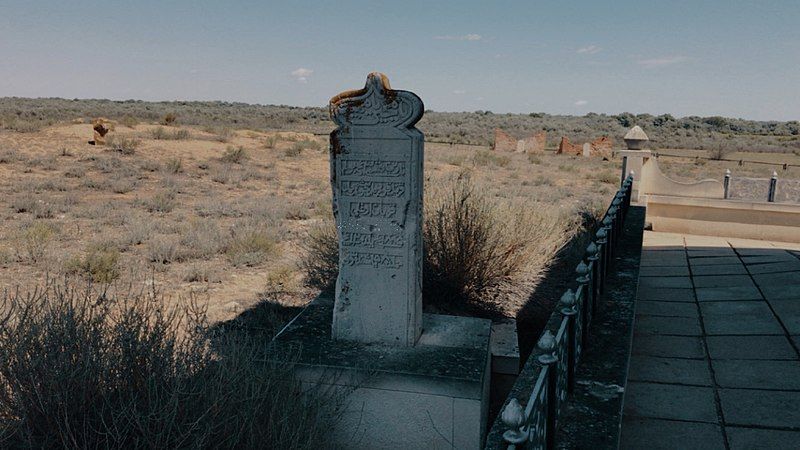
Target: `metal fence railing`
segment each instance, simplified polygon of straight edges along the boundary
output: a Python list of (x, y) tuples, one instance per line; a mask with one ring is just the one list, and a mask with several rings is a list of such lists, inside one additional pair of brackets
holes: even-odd
[(627, 176), (606, 212), (597, 231), (585, 250), (585, 258), (575, 267), (577, 288), (567, 290), (551, 315), (531, 356), (523, 368), (502, 409), (487, 435), (485, 449), (551, 449), (555, 447), (554, 440), (559, 423), (559, 417), (568, 397), (574, 389), (576, 369), (582, 353), (587, 346), (588, 330), (599, 305), (600, 296), (604, 293), (610, 267), (617, 245), (622, 238), (624, 221), (630, 206), (631, 196), (632, 176)]

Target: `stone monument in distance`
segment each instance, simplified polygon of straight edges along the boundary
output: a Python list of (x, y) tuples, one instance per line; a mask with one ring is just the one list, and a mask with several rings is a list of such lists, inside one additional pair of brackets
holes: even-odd
[(332, 329), (333, 339), (406, 346), (413, 346), (420, 336), (422, 328), (422, 264), (423, 134), (413, 126), (423, 116), (422, 100), (410, 91), (392, 90), (385, 75), (371, 72), (363, 89), (345, 92), (333, 98), (330, 103), (331, 118), (339, 127), (331, 133), (330, 175), (333, 193), (333, 208), (339, 241), (339, 272), (336, 284)]

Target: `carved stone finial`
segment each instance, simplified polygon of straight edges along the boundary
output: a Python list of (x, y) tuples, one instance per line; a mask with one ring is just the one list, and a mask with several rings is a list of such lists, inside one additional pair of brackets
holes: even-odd
[(363, 126), (380, 127), (411, 128), (419, 121), (423, 114), (424, 108), (422, 100), (412, 92), (391, 89), (388, 78), (383, 73), (373, 72), (368, 75), (364, 89), (342, 92), (330, 100), (329, 106), (331, 119), (340, 127), (358, 127)]

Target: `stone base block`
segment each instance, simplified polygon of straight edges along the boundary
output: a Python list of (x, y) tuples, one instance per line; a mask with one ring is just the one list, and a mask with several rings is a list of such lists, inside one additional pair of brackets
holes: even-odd
[(333, 298), (323, 294), (315, 300), (275, 338), (272, 345), (295, 352), (296, 372), (303, 382), (309, 386), (323, 384), (344, 394), (344, 412), (331, 434), (331, 446), (352, 449), (398, 448), (409, 449), (451, 448), (468, 449), (482, 449), (488, 415), (491, 359), (490, 348), (491, 321), (484, 319), (428, 314), (424, 314), (422, 335), (414, 348), (331, 340)]

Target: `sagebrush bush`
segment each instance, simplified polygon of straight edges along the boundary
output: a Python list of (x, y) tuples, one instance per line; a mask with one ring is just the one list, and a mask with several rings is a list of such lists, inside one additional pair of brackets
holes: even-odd
[[(465, 174), (457, 177), (431, 189), (426, 193), (423, 232), (424, 247), (423, 278), (423, 296), (426, 306), (454, 312), (463, 312), (468, 303), (481, 302), (483, 294), (518, 272), (529, 256), (529, 246), (535, 226), (525, 220), (529, 215), (517, 209), (494, 207)], [(303, 242), (303, 255), (300, 265), (305, 274), (306, 283), (313, 287), (324, 289), (334, 282), (338, 272), (338, 243), (335, 226), (331, 220), (311, 229)]]
[(119, 257), (119, 250), (113, 244), (106, 242), (90, 245), (87, 249), (86, 253), (82, 256), (76, 256), (68, 260), (65, 264), (65, 272), (81, 276), (92, 282), (96, 283), (105, 284), (110, 283), (118, 278), (120, 274)]
[(239, 164), (248, 158), (247, 153), (243, 146), (228, 146), (220, 158), (221, 161), (228, 163)]
[[(29, 294), (13, 293), (5, 295), (0, 302), (0, 448), (105, 448), (109, 449), (216, 448), (322, 448), (335, 408), (328, 407), (332, 398), (319, 389), (303, 394), (288, 365), (269, 357), (262, 337), (258, 340), (208, 327), (204, 310), (193, 302), (185, 309), (168, 309), (158, 292), (100, 291), (87, 287), (78, 289), (66, 282), (51, 283)], [(263, 322), (262, 327), (276, 331), (282, 324)]]
[(483, 294), (517, 272), (523, 264), (527, 245), (526, 236), (517, 234), (511, 226), (514, 218), (508, 216), (509, 211), (504, 211), (492, 205), (487, 197), (474, 185), (467, 174), (463, 173), (456, 178), (438, 189), (434, 187), (426, 198), (423, 234), (425, 253), (423, 271), (423, 282), (424, 296), (428, 304), (433, 304), (446, 309), (464, 302), (480, 302)]
[(235, 266), (256, 266), (265, 262), (269, 257), (278, 255), (279, 249), (278, 243), (274, 236), (264, 227), (252, 224), (243, 224), (233, 228), (229, 239), (225, 246), (225, 252), (230, 262)]
[(133, 155), (140, 144), (140, 141), (134, 138), (122, 136), (118, 136), (111, 135), (107, 140), (107, 146), (111, 149), (120, 153), (124, 155)]
[(23, 226), (16, 236), (16, 251), (18, 259), (27, 260), (32, 263), (39, 262), (44, 257), (51, 242), (55, 236), (57, 231), (55, 227), (47, 222), (38, 221), (35, 221)]
[(326, 220), (308, 230), (306, 237), (301, 242), (302, 256), (299, 264), (305, 275), (306, 282), (309, 286), (319, 289), (327, 289), (334, 283), (338, 272), (338, 240), (334, 220)]
[(184, 129), (168, 130), (163, 127), (157, 127), (150, 132), (150, 137), (157, 140), (184, 140), (190, 138), (190, 134), (188, 130)]

